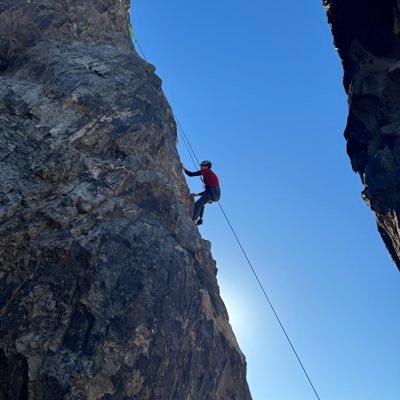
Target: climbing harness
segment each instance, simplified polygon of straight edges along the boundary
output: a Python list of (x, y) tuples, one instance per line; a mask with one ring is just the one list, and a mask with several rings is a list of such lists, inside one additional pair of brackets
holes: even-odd
[[(294, 354), (312, 389), (317, 399), (321, 400), (316, 389), (299, 356), (290, 338), (273, 305), (248, 256), (243, 246), (224, 209), (218, 200), (218, 204), (224, 217), (228, 224), (253, 274), (260, 288), (280, 327)], [(177, 124), (177, 126), (189, 155), (196, 168), (200, 163), (183, 128), (173, 110), (172, 114)], [(132, 24), (129, 29), (132, 39), (138, 46), (145, 61), (148, 62), (139, 43), (133, 32)]]

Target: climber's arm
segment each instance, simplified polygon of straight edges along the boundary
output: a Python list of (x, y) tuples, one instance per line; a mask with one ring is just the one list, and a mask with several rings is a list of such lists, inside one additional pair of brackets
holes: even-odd
[(186, 175), (190, 176), (191, 177), (196, 176), (200, 176), (202, 175), (201, 170), (194, 172), (189, 171), (185, 168), (183, 164), (181, 164), (181, 166)]

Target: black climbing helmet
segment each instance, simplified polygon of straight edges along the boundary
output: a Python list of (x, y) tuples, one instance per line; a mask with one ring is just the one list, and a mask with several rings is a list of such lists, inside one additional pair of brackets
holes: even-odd
[(204, 166), (209, 168), (210, 169), (212, 168), (212, 164), (211, 161), (207, 160), (203, 161), (202, 161), (200, 165), (200, 166)]

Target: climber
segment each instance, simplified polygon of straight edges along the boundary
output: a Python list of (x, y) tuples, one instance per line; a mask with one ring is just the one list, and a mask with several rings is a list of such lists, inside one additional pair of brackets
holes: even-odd
[(200, 195), (200, 199), (195, 202), (194, 212), (192, 217), (193, 221), (196, 225), (201, 225), (203, 222), (203, 218), (204, 214), (205, 204), (219, 201), (221, 192), (220, 193), (219, 181), (217, 176), (211, 169), (213, 164), (207, 160), (201, 162), (199, 171), (193, 172), (188, 171), (182, 163), (181, 166), (184, 171), (187, 175), (191, 177), (196, 176), (201, 176), (205, 187), (205, 191), (197, 194), (191, 194), (195, 197)]

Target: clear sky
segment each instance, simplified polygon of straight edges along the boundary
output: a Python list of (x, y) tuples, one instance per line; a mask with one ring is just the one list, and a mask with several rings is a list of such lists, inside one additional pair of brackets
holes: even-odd
[[(362, 188), (359, 178), (353, 173), (346, 153), (343, 135), (347, 114), (346, 98), (342, 86), (342, 68), (333, 44), (321, 0), (246, 0), (161, 1), (136, 0), (132, 6), (134, 29), (147, 58), (156, 67), (165, 91), (199, 158), (212, 160), (222, 186), (221, 202), (245, 247), (322, 400), (400, 400), (400, 274), (390, 258), (377, 231), (373, 214), (363, 202), (360, 195)], [(230, 315), (230, 320), (248, 363), (248, 380), (254, 400), (309, 400), (315, 397), (244, 259), (218, 207), (207, 207), (205, 224), (201, 228), (202, 236), (212, 242), (213, 255), (218, 265), (218, 282)], [(180, 144), (181, 159), (190, 170), (194, 167), (184, 147)], [(199, 178), (188, 178), (192, 191), (201, 191)]]

